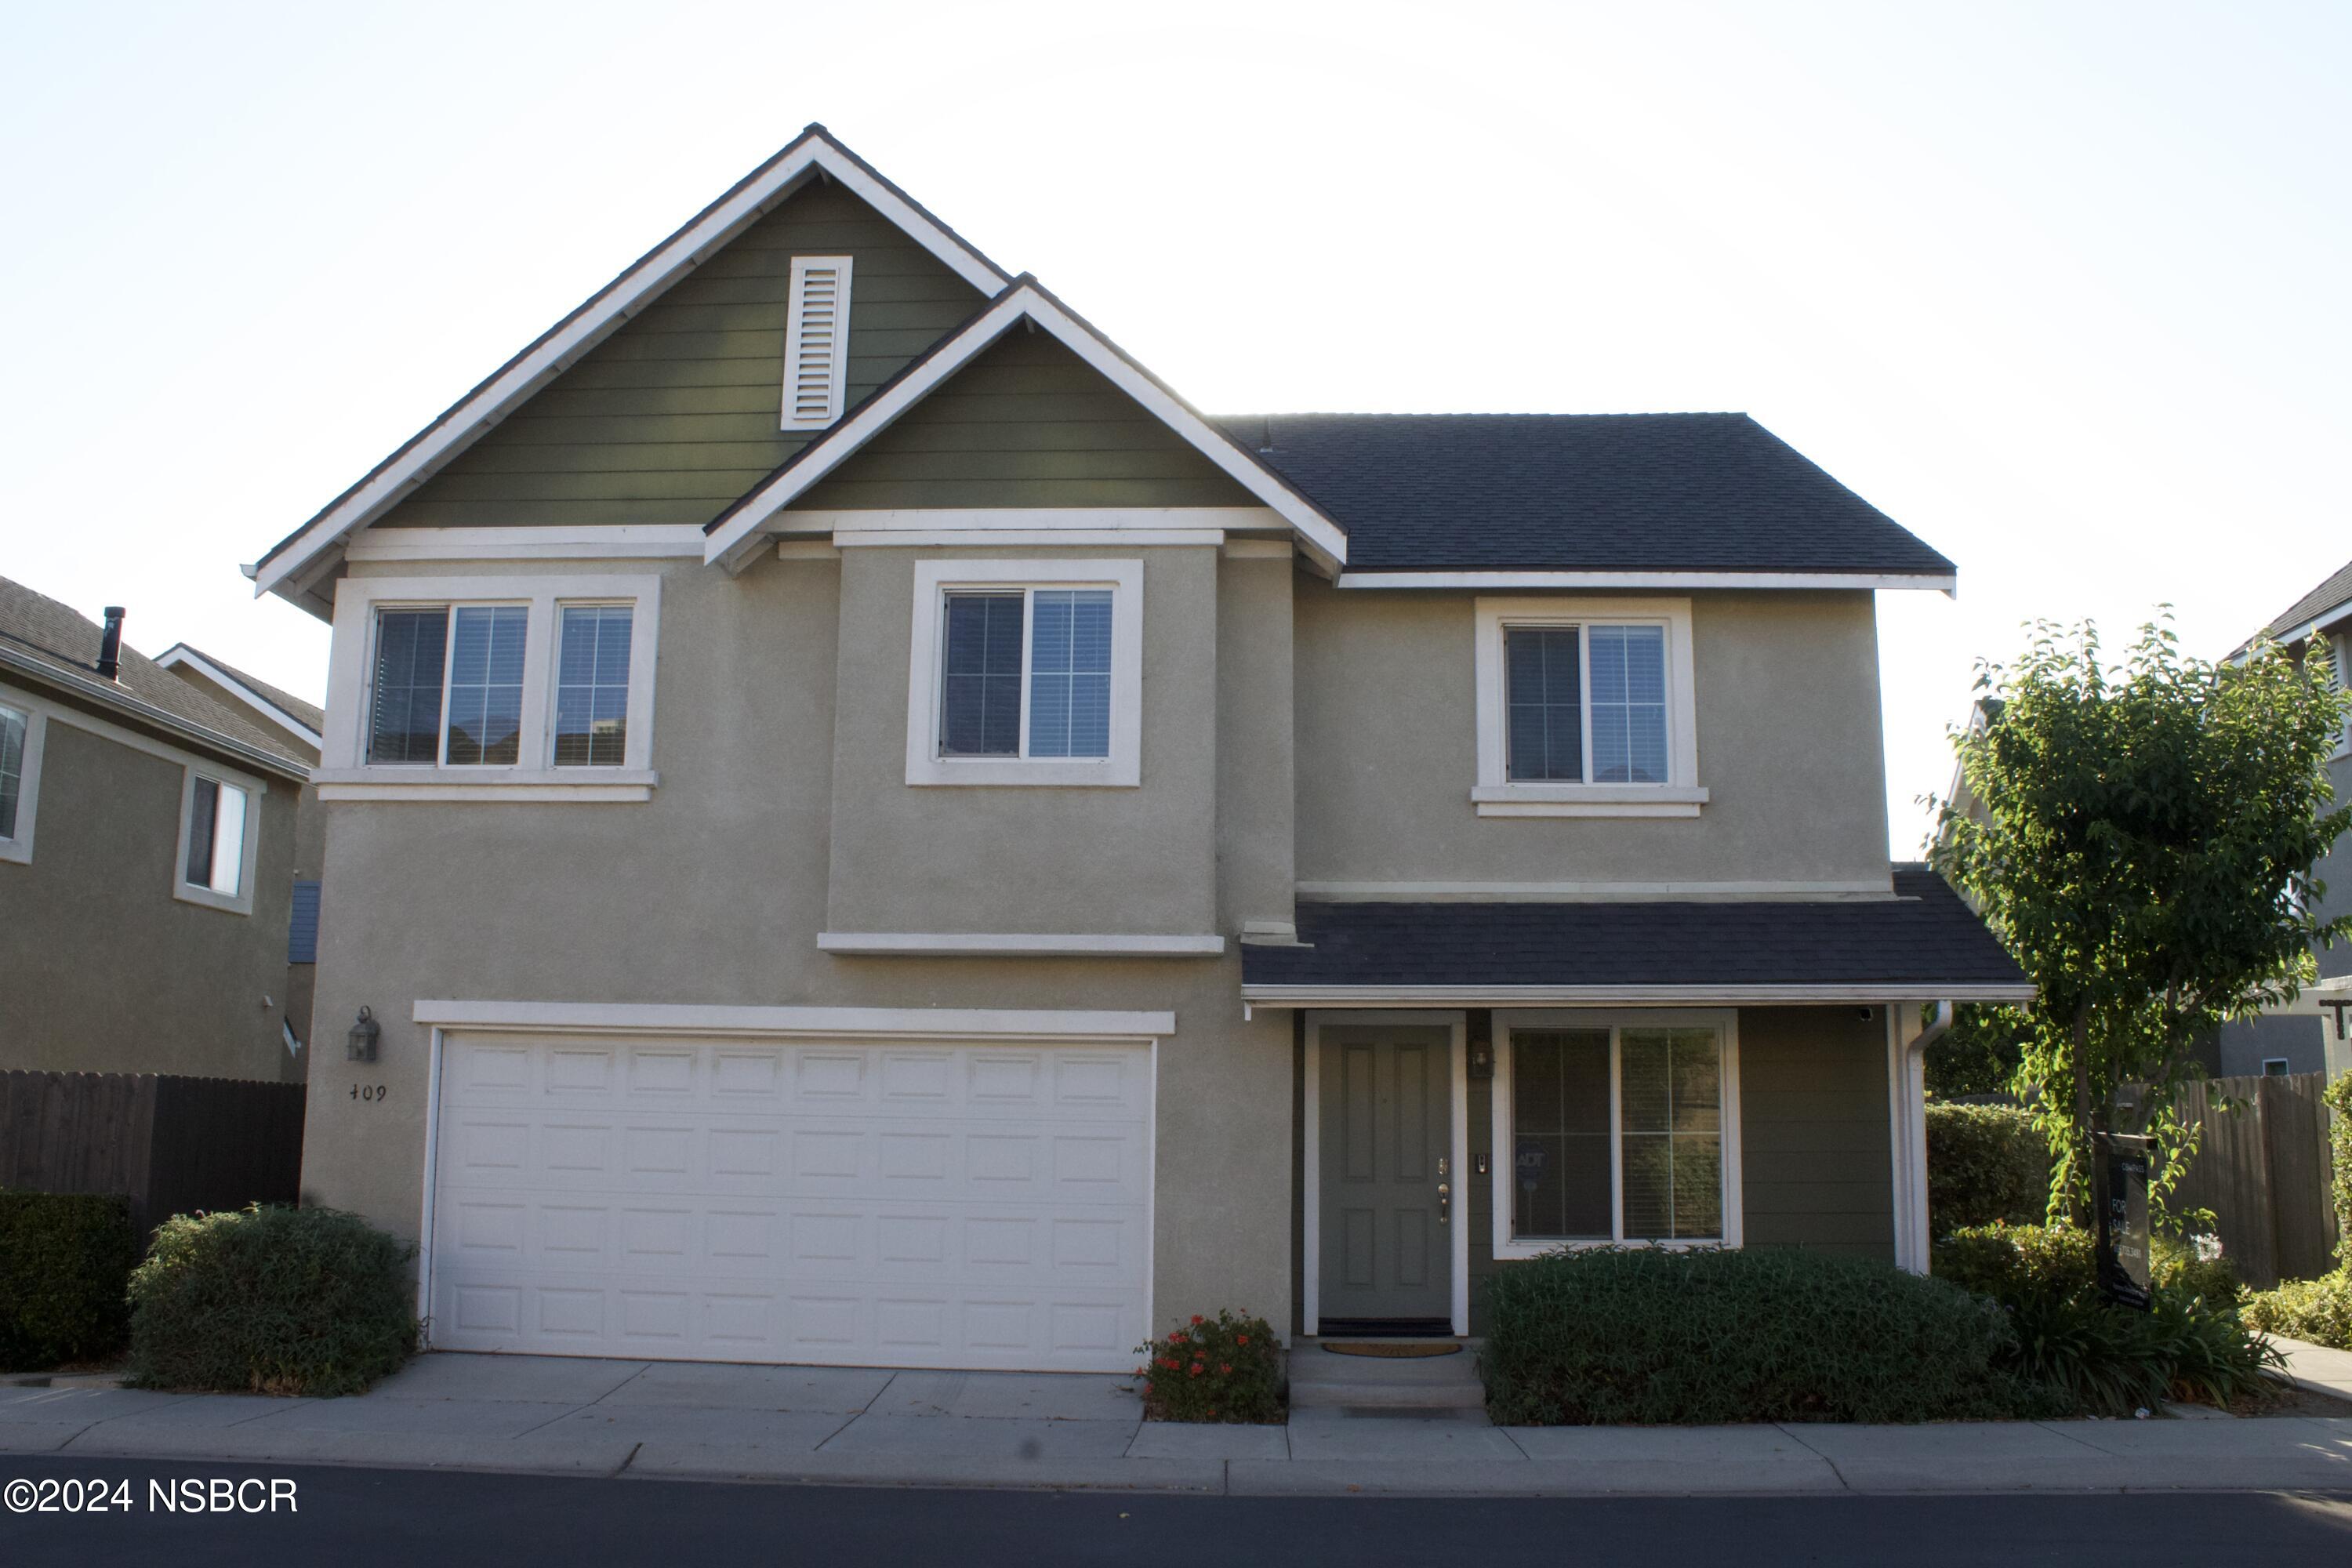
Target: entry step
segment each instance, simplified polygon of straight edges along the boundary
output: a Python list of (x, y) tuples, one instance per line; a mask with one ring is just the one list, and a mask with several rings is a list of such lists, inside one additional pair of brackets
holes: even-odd
[[(1452, 1352), (1420, 1356), (1338, 1353), (1325, 1348), (1327, 1342), (1301, 1337), (1288, 1357), (1292, 1406), (1297, 1409), (1484, 1410), (1484, 1390), (1477, 1374), (1475, 1349), (1461, 1341), (1439, 1342), (1457, 1348)], [(1395, 1346), (1399, 1342), (1374, 1342)]]

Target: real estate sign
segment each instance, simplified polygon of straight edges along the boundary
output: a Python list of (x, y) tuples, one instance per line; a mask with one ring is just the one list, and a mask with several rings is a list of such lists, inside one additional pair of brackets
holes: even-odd
[(2151, 1306), (2150, 1245), (2147, 1201), (2150, 1141), (2147, 1137), (2096, 1133), (2095, 1153), (2098, 1279), (2103, 1292), (2116, 1303), (2146, 1310)]

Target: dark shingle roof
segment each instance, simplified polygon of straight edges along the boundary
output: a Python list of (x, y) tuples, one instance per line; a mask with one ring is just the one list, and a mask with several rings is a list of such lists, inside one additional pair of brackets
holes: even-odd
[(1244, 985), (1384, 988), (1405, 986), (1803, 986), (1902, 989), (1919, 999), (1948, 994), (1954, 987), (2024, 984), (2024, 975), (1992, 935), (1942, 879), (1920, 864), (1894, 867), (1894, 899), (1848, 901), (1647, 902), (1299, 902), (1297, 913), (1300, 947), (1244, 945)]
[(2352, 601), (2352, 563), (2348, 563), (2310, 591), (2265, 626), (2261, 635), (2276, 638), (2325, 616)]
[(316, 732), (323, 732), (323, 709), (279, 689), (222, 659), (184, 642), (176, 646), (203, 659), (246, 686)]
[(1954, 564), (1744, 414), (1580, 415), (1308, 415), (1228, 416), (1219, 421), (1234, 437), (1339, 522), (1349, 533), (1349, 570), (1643, 570), (1952, 574)]
[(68, 689), (102, 699), (119, 696), (135, 715), (137, 704), (155, 710), (183, 723), (279, 759), (305, 775), (310, 764), (273, 728), (203, 692), (125, 644), (120, 649), (118, 679), (110, 689), (95, 672), (103, 629), (69, 606), (6, 578), (0, 578), (0, 649), (61, 676), (80, 679)]

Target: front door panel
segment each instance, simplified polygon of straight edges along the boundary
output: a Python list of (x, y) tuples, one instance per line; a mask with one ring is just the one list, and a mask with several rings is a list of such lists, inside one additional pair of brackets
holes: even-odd
[[(1319, 1030), (1318, 1093), (1320, 1131), (1319, 1312), (1324, 1319), (1451, 1318), (1453, 1230), (1458, 1223), (1459, 1174), (1450, 1171), (1452, 1067), (1450, 1028), (1433, 1026), (1328, 1026)], [(1440, 1186), (1447, 1187), (1458, 1202), (1448, 1205)]]

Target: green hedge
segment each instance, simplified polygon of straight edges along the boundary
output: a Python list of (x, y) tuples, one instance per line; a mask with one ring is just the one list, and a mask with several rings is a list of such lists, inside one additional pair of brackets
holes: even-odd
[(2001, 1222), (2022, 1226), (2041, 1221), (2046, 1213), (2052, 1168), (2046, 1142), (2023, 1110), (2012, 1107), (1930, 1102), (1927, 1110), (1930, 1231), (1938, 1238), (1957, 1229)]
[(0, 1191), (0, 1371), (45, 1370), (57, 1365), (109, 1357), (121, 1349), (129, 1322), (125, 1287), (139, 1253), (127, 1198), (111, 1194), (63, 1194)]
[(398, 1368), (417, 1344), (412, 1247), (372, 1227), (358, 1215), (331, 1209), (256, 1205), (237, 1212), (176, 1216), (158, 1230), (146, 1259), (131, 1277), (131, 1382), (143, 1387), (329, 1396), (358, 1393)]
[(2283, 1282), (2276, 1289), (2249, 1295), (2242, 1314), (2248, 1324), (2267, 1333), (2282, 1335), (2340, 1350), (2352, 1350), (2352, 1269), (2342, 1268), (2317, 1279)]
[(1488, 1334), (1479, 1360), (1491, 1416), (1499, 1424), (1713, 1424), (1768, 1421), (1907, 1422), (2056, 1414), (2049, 1398), (2004, 1369), (2016, 1346), (2010, 1321), (1994, 1302), (1876, 1261), (1779, 1249), (1599, 1248), (1552, 1253), (1501, 1270), (1487, 1283)]

